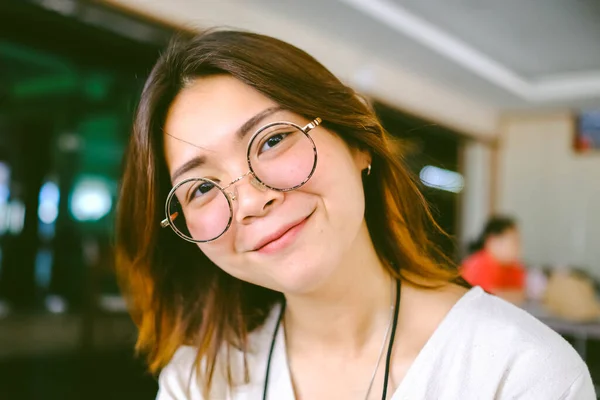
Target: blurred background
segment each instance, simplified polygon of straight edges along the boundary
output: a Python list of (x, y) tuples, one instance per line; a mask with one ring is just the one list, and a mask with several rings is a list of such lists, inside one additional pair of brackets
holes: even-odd
[(136, 331), (126, 311), (113, 274), (113, 226), (122, 157), (139, 91), (154, 61), (174, 31), (225, 25), (273, 35), (308, 51), (349, 84), (370, 98), (387, 130), (404, 141), (409, 166), (419, 180), (439, 222), (452, 237), (438, 237), (439, 243), (460, 266), (473, 253), (472, 241), (499, 237), (503, 232), (480, 236), (490, 216), (505, 215), (515, 221), (513, 232), (518, 232), (518, 267), (524, 275), (516, 302), (571, 341), (590, 367), (594, 381), (600, 385), (600, 304), (597, 299), (600, 274), (600, 22), (600, 3), (596, 0), (493, 1), (489, 0), (175, 0), (163, 1), (133, 0), (87, 1), (59, 0), (0, 0), (0, 399), (151, 399), (156, 394), (156, 382), (132, 352)]

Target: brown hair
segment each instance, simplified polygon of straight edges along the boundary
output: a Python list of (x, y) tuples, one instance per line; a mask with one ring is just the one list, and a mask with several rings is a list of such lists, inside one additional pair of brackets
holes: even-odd
[(208, 393), (220, 349), (235, 346), (245, 352), (247, 333), (263, 323), (269, 310), (281, 295), (270, 290), (241, 281), (228, 275), (206, 258), (196, 245), (183, 241), (169, 230), (159, 228), (164, 215), (164, 202), (171, 185), (163, 155), (162, 128), (170, 104), (186, 83), (195, 78), (215, 74), (228, 74), (259, 91), (285, 108), (308, 119), (320, 117), (327, 129), (337, 134), (350, 146), (367, 150), (372, 156), (372, 174), (365, 182), (366, 211), (365, 218), (377, 253), (392, 275), (420, 286), (429, 287), (457, 280), (458, 271), (430, 240), (427, 233), (430, 228), (439, 229), (415, 183), (373, 111), (359, 96), (307, 53), (285, 42), (263, 35), (237, 31), (211, 31), (191, 37), (175, 39), (161, 56), (151, 72), (143, 89), (127, 154), (118, 213), (117, 232), (118, 271), (131, 306), (132, 315), (139, 328), (137, 349), (146, 354), (151, 371), (156, 372), (170, 360), (178, 346), (191, 343), (198, 348), (198, 360), (204, 360), (204, 392)]

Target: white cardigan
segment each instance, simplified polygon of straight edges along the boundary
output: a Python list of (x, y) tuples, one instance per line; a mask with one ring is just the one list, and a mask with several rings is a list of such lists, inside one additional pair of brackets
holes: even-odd
[[(559, 335), (524, 311), (496, 297), (486, 294), (480, 287), (475, 287), (462, 297), (451, 310), (419, 354), (398, 387), (389, 399), (394, 400), (417, 400), (428, 399), (445, 400), (492, 399), (595, 400), (594, 388), (587, 366), (571, 346)], [(253, 351), (247, 357), (251, 382), (229, 389), (222, 374), (215, 373), (210, 400), (261, 400), (267, 356), (278, 311), (276, 306), (263, 327), (251, 334), (250, 341)], [(160, 387), (157, 400), (203, 400), (193, 366), (196, 353), (193, 347), (181, 347), (162, 372), (159, 379)], [(283, 329), (280, 329), (274, 350), (269, 381), (269, 400), (295, 400), (286, 358)]]

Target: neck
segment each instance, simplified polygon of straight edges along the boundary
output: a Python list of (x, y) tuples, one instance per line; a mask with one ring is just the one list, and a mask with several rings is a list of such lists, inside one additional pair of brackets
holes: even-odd
[(285, 331), (288, 347), (301, 350), (310, 348), (312, 352), (320, 348), (331, 350), (338, 349), (344, 352), (361, 353), (367, 346), (381, 342), (382, 337), (390, 322), (391, 307), (395, 296), (395, 284), (377, 256), (365, 226), (357, 238), (354, 244), (335, 274), (329, 277), (326, 282), (313, 292), (299, 295), (286, 295)]

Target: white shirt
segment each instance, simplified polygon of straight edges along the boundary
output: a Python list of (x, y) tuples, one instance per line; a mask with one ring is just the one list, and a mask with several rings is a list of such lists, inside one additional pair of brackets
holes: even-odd
[[(391, 400), (411, 400), (434, 399), (445, 400), (492, 399), (595, 400), (594, 388), (587, 366), (575, 351), (561, 336), (521, 309), (475, 287), (468, 292), (455, 304), (416, 358), (401, 383), (392, 395)], [(279, 314), (276, 306), (263, 326), (249, 336), (252, 352), (247, 357), (251, 382), (229, 389), (223, 376), (216, 371), (210, 400), (261, 400), (267, 359), (274, 327)], [(193, 366), (196, 355), (195, 347), (181, 347), (159, 377), (160, 387), (157, 400), (203, 400)], [(271, 366), (268, 399), (273, 400), (295, 400), (286, 357), (283, 329), (279, 329)], [(237, 354), (233, 360), (239, 366), (241, 355)]]

